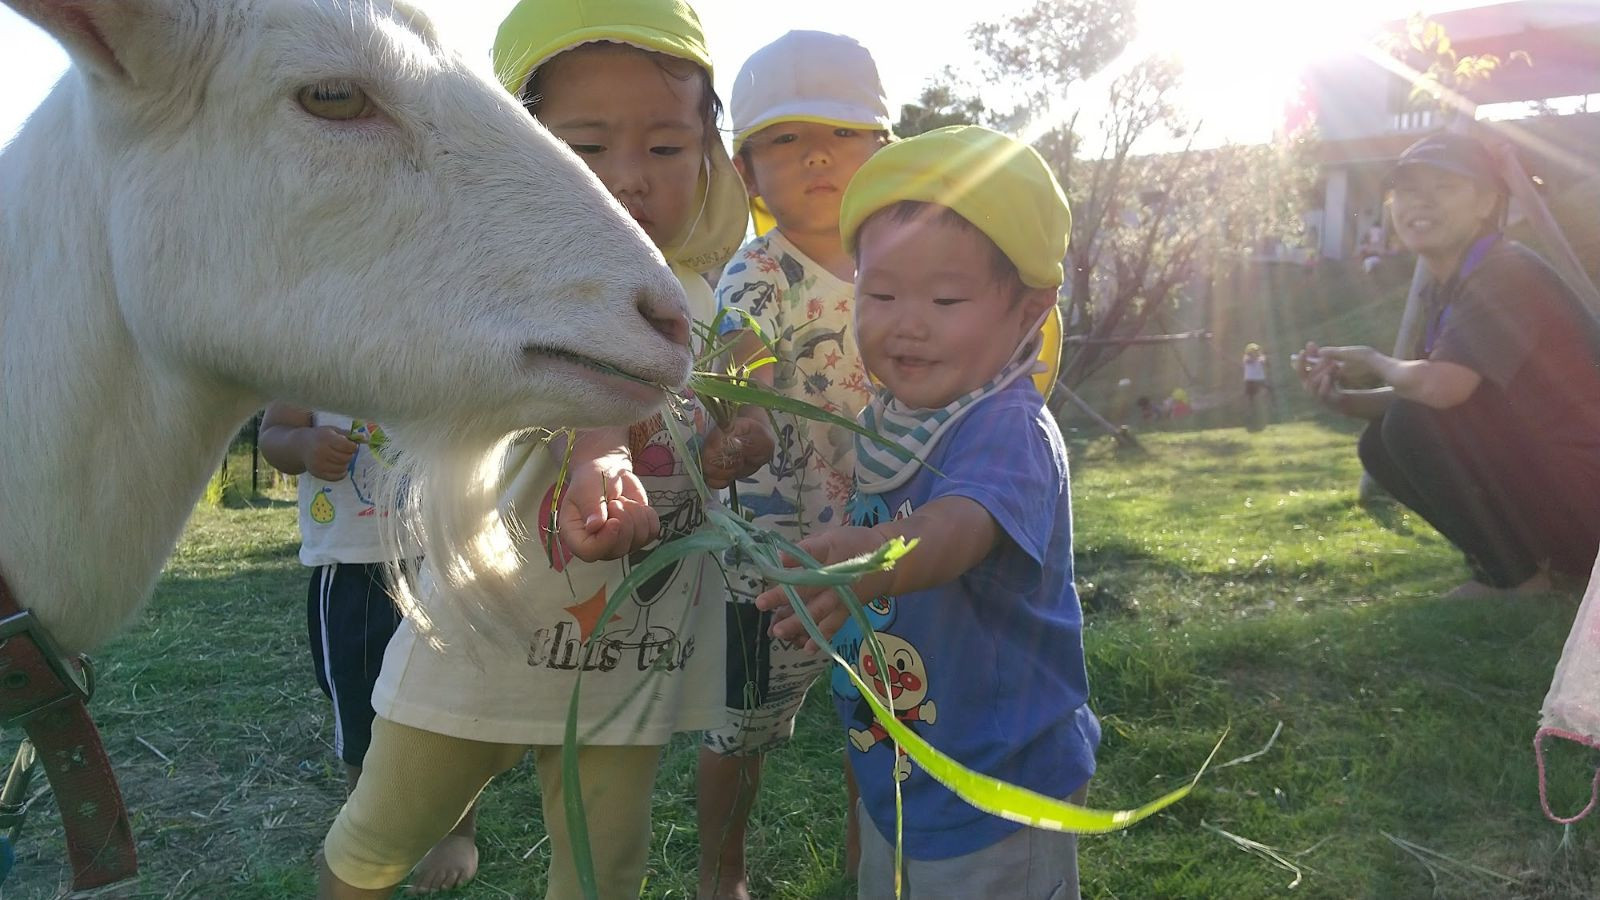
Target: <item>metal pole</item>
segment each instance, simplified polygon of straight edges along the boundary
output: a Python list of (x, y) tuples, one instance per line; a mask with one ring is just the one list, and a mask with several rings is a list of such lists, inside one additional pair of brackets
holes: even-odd
[(1529, 177), (1517, 159), (1511, 146), (1507, 143), (1496, 155), (1501, 167), (1501, 175), (1508, 185), (1511, 195), (1522, 208), (1543, 248), (1549, 251), (1548, 261), (1591, 313), (1600, 316), (1600, 294), (1542, 198), (1532, 186)]
[(259, 457), (259, 434), (263, 414), (259, 411), (252, 420), (252, 457), (251, 480), (251, 498), (257, 497), (258, 491)]
[(1055, 389), (1065, 396), (1104, 430), (1115, 438), (1119, 444), (1130, 447), (1140, 446), (1137, 440), (1126, 428), (1118, 427), (1100, 414), (1078, 395), (1058, 380)]

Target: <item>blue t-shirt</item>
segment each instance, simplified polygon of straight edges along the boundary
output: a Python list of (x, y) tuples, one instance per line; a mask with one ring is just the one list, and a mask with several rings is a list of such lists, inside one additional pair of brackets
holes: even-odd
[[(868, 683), (877, 686), (876, 672), (888, 669), (896, 716), (931, 745), (973, 770), (1061, 799), (1089, 781), (1101, 727), (1089, 708), (1080, 604), (1074, 587), (1070, 496), (1066, 455), (1060, 432), (1030, 381), (1022, 379), (971, 408), (936, 445), (923, 467), (902, 487), (880, 495), (858, 493), (850, 511), (853, 523), (867, 526), (907, 516), (929, 501), (953, 494), (979, 502), (992, 516), (1004, 535), (996, 549), (959, 579), (935, 589), (872, 600), (867, 610), (889, 664), (882, 666), (862, 649), (862, 634), (852, 620), (834, 637), (834, 647)], [(904, 852), (912, 859), (943, 859), (977, 852), (1023, 826), (975, 809), (897, 753), (844, 671), (834, 671), (831, 684), (836, 708), (849, 734), (850, 755), (866, 810), (883, 834), (895, 833), (894, 781), (899, 776), (904, 802)]]

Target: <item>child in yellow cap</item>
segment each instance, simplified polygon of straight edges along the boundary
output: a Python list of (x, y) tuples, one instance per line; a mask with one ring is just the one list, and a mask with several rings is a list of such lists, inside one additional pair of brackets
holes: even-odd
[[(791, 31), (753, 54), (739, 72), (730, 96), (736, 165), (751, 194), (759, 234), (740, 249), (722, 275), (716, 291), (727, 331), (745, 330), (735, 353), (743, 359), (773, 356), (776, 363), (755, 369), (752, 376), (788, 396), (852, 419), (870, 398), (870, 385), (860, 359), (852, 316), (855, 263), (839, 237), (839, 212), (844, 190), (859, 167), (888, 140), (889, 114), (875, 63), (866, 49), (851, 37), (816, 31)], [(796, 712), (828, 660), (769, 637), (763, 615), (750, 603), (765, 585), (758, 571), (729, 558), (729, 725), (707, 732), (697, 773), (701, 897), (746, 898), (745, 838), (764, 755), (792, 738)], [(739, 502), (758, 525), (795, 540), (844, 523), (854, 449), (847, 430), (780, 414), (778, 451), (771, 463), (737, 483)], [(847, 866), (853, 862), (853, 838), (847, 851)], [(752, 321), (762, 337), (745, 328)]]
[(1270, 399), (1271, 390), (1268, 381), (1268, 362), (1259, 344), (1255, 342), (1248, 342), (1245, 348), (1242, 360), (1244, 391), (1247, 404), (1254, 413), (1258, 394), (1266, 393)]
[[(864, 576), (853, 583), (885, 655), (873, 653), (833, 590), (802, 590), (808, 607), (836, 648), (904, 724), (965, 767), (1055, 798), (1081, 798), (1092, 773), (1100, 728), (1088, 707), (1080, 605), (1074, 587), (1071, 507), (1064, 441), (1034, 382), (1041, 328), (1056, 303), (1071, 222), (1066, 200), (1049, 168), (1033, 149), (988, 129), (960, 125), (930, 132), (884, 148), (861, 168), (845, 194), (840, 227), (858, 262), (856, 320), (866, 366), (883, 385), (862, 415), (862, 423), (916, 455), (910, 462), (870, 441), (857, 439), (852, 524), (804, 540), (801, 546), (826, 564), (856, 557), (899, 535), (919, 543), (889, 571)], [(902, 897), (1077, 898), (1075, 836), (1022, 826), (971, 807), (900, 754), (843, 672), (835, 672), (831, 685), (861, 794), (860, 897), (893, 897), (897, 784), (904, 796)], [(761, 594), (756, 605), (775, 614), (774, 636), (813, 647), (781, 590)]]
[[(652, 786), (663, 747), (675, 732), (703, 730), (725, 721), (723, 583), (713, 559), (690, 554), (643, 583), (609, 621), (601, 621), (603, 606), (630, 569), (659, 544), (682, 539), (704, 526), (702, 501), (660, 415), (627, 428), (581, 432), (574, 438), (568, 474), (563, 478), (564, 452), (532, 442), (513, 445), (502, 464), (500, 506), (523, 524), (510, 532), (504, 571), (474, 575), (499, 579), (518, 599), (520, 646), (480, 630), (439, 631), (452, 617), (453, 596), (474, 588), (447, 560), (428, 560), (418, 583), (419, 620), (407, 619), (389, 645), (372, 700), (377, 717), (361, 780), (328, 834), (320, 890), (323, 898), (387, 897), (429, 846), (458, 822), (488, 781), (532, 750), (539, 775), (550, 858), (546, 898), (582, 895), (564, 808), (561, 753), (573, 685), (582, 672), (578, 769), (600, 897), (638, 896), (650, 843)], [(676, 0), (523, 0), (502, 23), (493, 51), (498, 74), (531, 114), (579, 155), (660, 249), (684, 286), (694, 318), (709, 323), (715, 302), (701, 272), (724, 264), (742, 239), (747, 224), (747, 197), (715, 130), (719, 108), (701, 30), (693, 10)], [(713, 488), (766, 462), (773, 442), (769, 426), (749, 417), (727, 432), (709, 427), (703, 407), (688, 410), (689, 430), (705, 436), (700, 464)]]

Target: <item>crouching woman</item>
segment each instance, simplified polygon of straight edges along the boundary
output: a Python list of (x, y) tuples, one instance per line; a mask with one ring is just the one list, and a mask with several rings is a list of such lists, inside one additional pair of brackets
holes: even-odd
[[(1389, 207), (1396, 235), (1417, 256), (1431, 278), (1423, 295), (1424, 336), (1412, 359), (1397, 359), (1365, 346), (1322, 347), (1310, 342), (1296, 367), (1305, 388), (1338, 412), (1371, 420), (1358, 443), (1361, 463), (1377, 484), (1432, 525), (1466, 556), (1473, 578), (1452, 592), (1455, 596), (1547, 590), (1552, 571), (1581, 577), (1590, 571), (1600, 539), (1600, 325), (1553, 270), (1534, 252), (1500, 235), (1508, 191), (1490, 154), (1471, 137), (1441, 132), (1407, 148), (1389, 178)], [(1355, 391), (1349, 385), (1375, 382), (1383, 387)]]

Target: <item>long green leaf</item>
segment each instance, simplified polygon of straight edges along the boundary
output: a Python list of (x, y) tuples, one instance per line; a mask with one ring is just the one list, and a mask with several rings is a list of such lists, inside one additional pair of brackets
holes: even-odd
[[(824, 648), (836, 665), (842, 666), (869, 706), (876, 721), (885, 728), (906, 753), (928, 773), (974, 807), (1005, 818), (1047, 830), (1098, 833), (1123, 829), (1187, 796), (1205, 769), (1204, 765), (1189, 783), (1133, 810), (1104, 811), (1083, 807), (1041, 794), (968, 769), (930, 745), (902, 723), (878, 700), (875, 692), (832, 647), (791, 585), (782, 585), (796, 615), (819, 648)], [(777, 535), (764, 535), (761, 541), (749, 540), (744, 548), (753, 555), (776, 563), (776, 550), (779, 546), (803, 563), (817, 564), (799, 547)], [(870, 644), (875, 644), (876, 636), (857, 599), (847, 588), (838, 591)]]
[(903, 724), (876, 697), (873, 690), (830, 645), (791, 586), (783, 587), (809, 634), (848, 675), (871, 710), (874, 718), (921, 768), (975, 808), (1020, 823), (1047, 830), (1081, 833), (1102, 833), (1123, 829), (1171, 805), (1189, 794), (1205, 769), (1204, 764), (1189, 783), (1135, 809), (1111, 811), (1092, 809), (1047, 796), (971, 770), (936, 749)]
[(691, 375), (690, 386), (695, 393), (738, 405), (756, 405), (772, 411), (783, 412), (846, 429), (871, 440), (907, 461), (918, 461), (918, 457), (906, 448), (852, 420), (827, 411), (807, 402), (788, 397), (749, 379), (696, 372)]
[[(574, 680), (564, 731), (562, 765), (563, 802), (579, 884), (586, 900), (598, 900), (598, 888), (582, 799), (577, 756), (579, 745), (577, 732), (581, 684), (584, 666), (580, 665)], [(581, 658), (586, 658), (592, 647), (603, 635), (612, 616), (643, 582), (666, 567), (696, 553), (719, 551), (727, 546), (724, 537), (714, 533), (699, 533), (683, 537), (656, 548), (635, 566), (611, 594), (594, 630), (583, 645)]]
[[(712, 529), (685, 536), (653, 550), (613, 591), (583, 652), (587, 654), (621, 604), (646, 580), (667, 566), (698, 553), (718, 554), (735, 546), (752, 561), (763, 575), (781, 586), (811, 639), (845, 669), (877, 721), (918, 765), (975, 808), (1018, 822), (1050, 830), (1095, 833), (1124, 829), (1187, 796), (1211, 762), (1210, 756), (1189, 783), (1133, 810), (1106, 811), (1077, 806), (967, 769), (926, 742), (893, 716), (866, 682), (834, 650), (795, 591), (794, 585), (832, 586), (840, 596), (873, 652), (882, 653), (865, 611), (849, 585), (863, 572), (889, 568), (913, 546), (897, 539), (864, 556), (825, 567), (782, 535), (753, 525), (718, 504), (692, 459), (685, 468), (705, 506)], [(586, 900), (597, 899), (598, 889), (584, 811), (577, 759), (580, 744), (577, 731), (582, 673), (580, 666), (569, 702), (562, 757), (564, 805), (579, 883)], [(751, 403), (835, 424), (894, 448), (909, 460), (914, 455), (846, 419), (764, 389), (750, 386), (747, 379), (696, 376), (695, 391), (741, 405)], [(682, 424), (669, 408), (663, 418), (681, 457), (690, 461), (690, 442)], [(896, 860), (900, 859), (900, 821), (904, 811), (896, 782)], [(783, 567), (780, 552), (789, 554), (801, 564), (796, 567)]]

